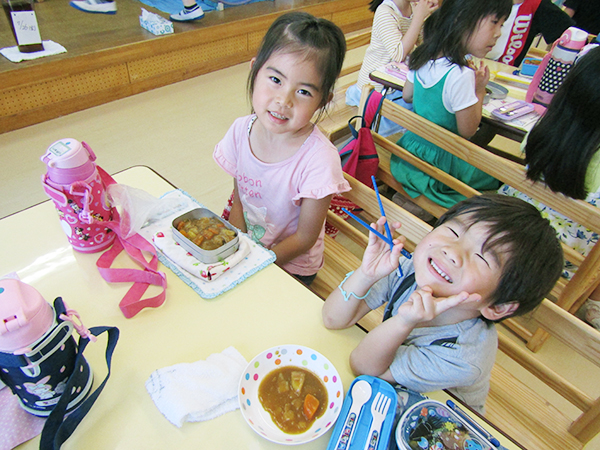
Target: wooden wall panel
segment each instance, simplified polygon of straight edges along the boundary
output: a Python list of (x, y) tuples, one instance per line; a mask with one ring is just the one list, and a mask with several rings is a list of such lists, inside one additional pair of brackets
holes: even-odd
[(246, 34), (230, 38), (218, 40), (213, 42), (192, 47), (185, 48), (139, 60), (129, 62), (128, 65), (131, 81), (133, 83), (145, 78), (149, 78), (158, 75), (179, 70), (188, 66), (193, 66), (213, 59), (224, 58), (240, 53), (246, 52), (248, 47)]
[(84, 96), (93, 93), (104, 91), (119, 86), (125, 86), (129, 84), (129, 76), (126, 64), (121, 64), (61, 78), (49, 82), (51, 92), (52, 100), (56, 102)]
[(24, 111), (39, 109), (59, 102), (120, 86), (129, 85), (129, 77), (126, 64), (122, 64), (79, 74), (41, 81), (40, 83), (12, 88), (5, 89), (0, 92), (0, 116), (7, 116), (14, 115)]
[(257, 51), (264, 36), (266, 32), (266, 30), (261, 30), (257, 31), (248, 33), (248, 49), (253, 51), (255, 52)]
[(0, 74), (0, 133), (20, 128), (121, 98), (247, 61), (254, 55), (267, 29), (276, 17), (292, 9), (302, 9), (316, 16), (332, 20), (346, 33), (371, 26), (372, 17), (365, 0), (307, 0), (295, 1), (281, 0), (282, 4), (266, 2), (254, 4), (256, 8), (274, 8), (255, 17), (244, 16), (232, 10), (233, 15), (238, 14), (240, 18), (152, 40), (147, 40), (61, 60), (49, 60), (47, 64), (28, 67)]

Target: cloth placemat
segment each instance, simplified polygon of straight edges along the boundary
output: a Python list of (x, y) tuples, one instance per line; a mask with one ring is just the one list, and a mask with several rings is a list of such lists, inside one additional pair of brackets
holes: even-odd
[(10, 450), (40, 434), (46, 421), (45, 418), (38, 417), (28, 413), (20, 407), (17, 397), (13, 395), (9, 388), (0, 384), (0, 450)]
[(157, 248), (170, 260), (191, 275), (200, 278), (206, 282), (211, 282), (216, 280), (222, 275), (233, 268), (247, 257), (251, 250), (252, 241), (243, 234), (239, 234), (239, 247), (237, 251), (228, 257), (215, 263), (207, 264), (201, 262), (197, 259), (175, 240), (172, 229), (157, 232), (153, 237), (153, 244)]
[(42, 41), (44, 46), (44, 50), (36, 52), (26, 53), (19, 52), (18, 46), (4, 48), (0, 50), (0, 53), (12, 62), (16, 63), (25, 60), (31, 60), (43, 57), (67, 52), (67, 50), (61, 45), (55, 42), (48, 40)]
[[(246, 279), (274, 262), (276, 257), (273, 252), (261, 246), (252, 240), (244, 233), (239, 234), (247, 238), (251, 249), (247, 257), (214, 281), (208, 282), (187, 272), (171, 260), (157, 247), (157, 252), (159, 260), (202, 297), (206, 299), (211, 299), (231, 289)], [(150, 242), (153, 242), (153, 236), (158, 232), (171, 227), (173, 219), (193, 209), (206, 207), (198, 202), (187, 193), (179, 189), (165, 193), (161, 198), (173, 198), (179, 200), (180, 208), (172, 211), (144, 226), (139, 233)]]

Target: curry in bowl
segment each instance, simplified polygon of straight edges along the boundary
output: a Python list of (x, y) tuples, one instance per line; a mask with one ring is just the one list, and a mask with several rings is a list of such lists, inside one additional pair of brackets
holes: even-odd
[(294, 434), (302, 433), (309, 429), (315, 420), (323, 415), (326, 409), (328, 402), (327, 390), (318, 377), (308, 370), (293, 366), (286, 366), (275, 370), (266, 375), (259, 387), (258, 396), (263, 407), (270, 415), (274, 423), (285, 433)]

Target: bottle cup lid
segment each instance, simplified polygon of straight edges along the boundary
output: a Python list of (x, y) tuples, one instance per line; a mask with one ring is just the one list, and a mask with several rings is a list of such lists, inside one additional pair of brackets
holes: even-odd
[(62, 169), (69, 169), (79, 167), (89, 163), (95, 159), (95, 155), (89, 152), (88, 147), (77, 140), (70, 138), (61, 139), (50, 145), (46, 152), (42, 157), (41, 160), (49, 166), (53, 168)]
[(54, 320), (54, 313), (51, 306), (35, 288), (19, 280), (7, 278), (0, 280), (0, 351), (19, 354), (22, 349), (26, 348), (43, 336), (52, 325)]

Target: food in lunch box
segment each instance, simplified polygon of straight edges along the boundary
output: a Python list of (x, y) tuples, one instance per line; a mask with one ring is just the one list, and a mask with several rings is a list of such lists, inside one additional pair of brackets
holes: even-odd
[(214, 217), (204, 217), (197, 219), (187, 219), (183, 220), (177, 224), (177, 229), (181, 234), (203, 250), (214, 250), (231, 241), (236, 237), (236, 232), (228, 228), (218, 219)]
[(408, 436), (409, 437), (408, 444), (411, 450), (435, 449), (444, 450), (461, 450), (465, 449), (481, 450), (488, 447), (483, 447), (479, 440), (470, 436), (469, 430), (462, 424), (452, 420), (443, 408), (424, 407), (412, 415), (412, 420), (410, 424), (411, 430)]
[(290, 434), (299, 434), (309, 429), (313, 422), (325, 413), (328, 402), (327, 389), (315, 374), (303, 368), (292, 366), (287, 366), (275, 370), (266, 375), (259, 387), (258, 396), (263, 407), (270, 415), (274, 423), (284, 432)]

